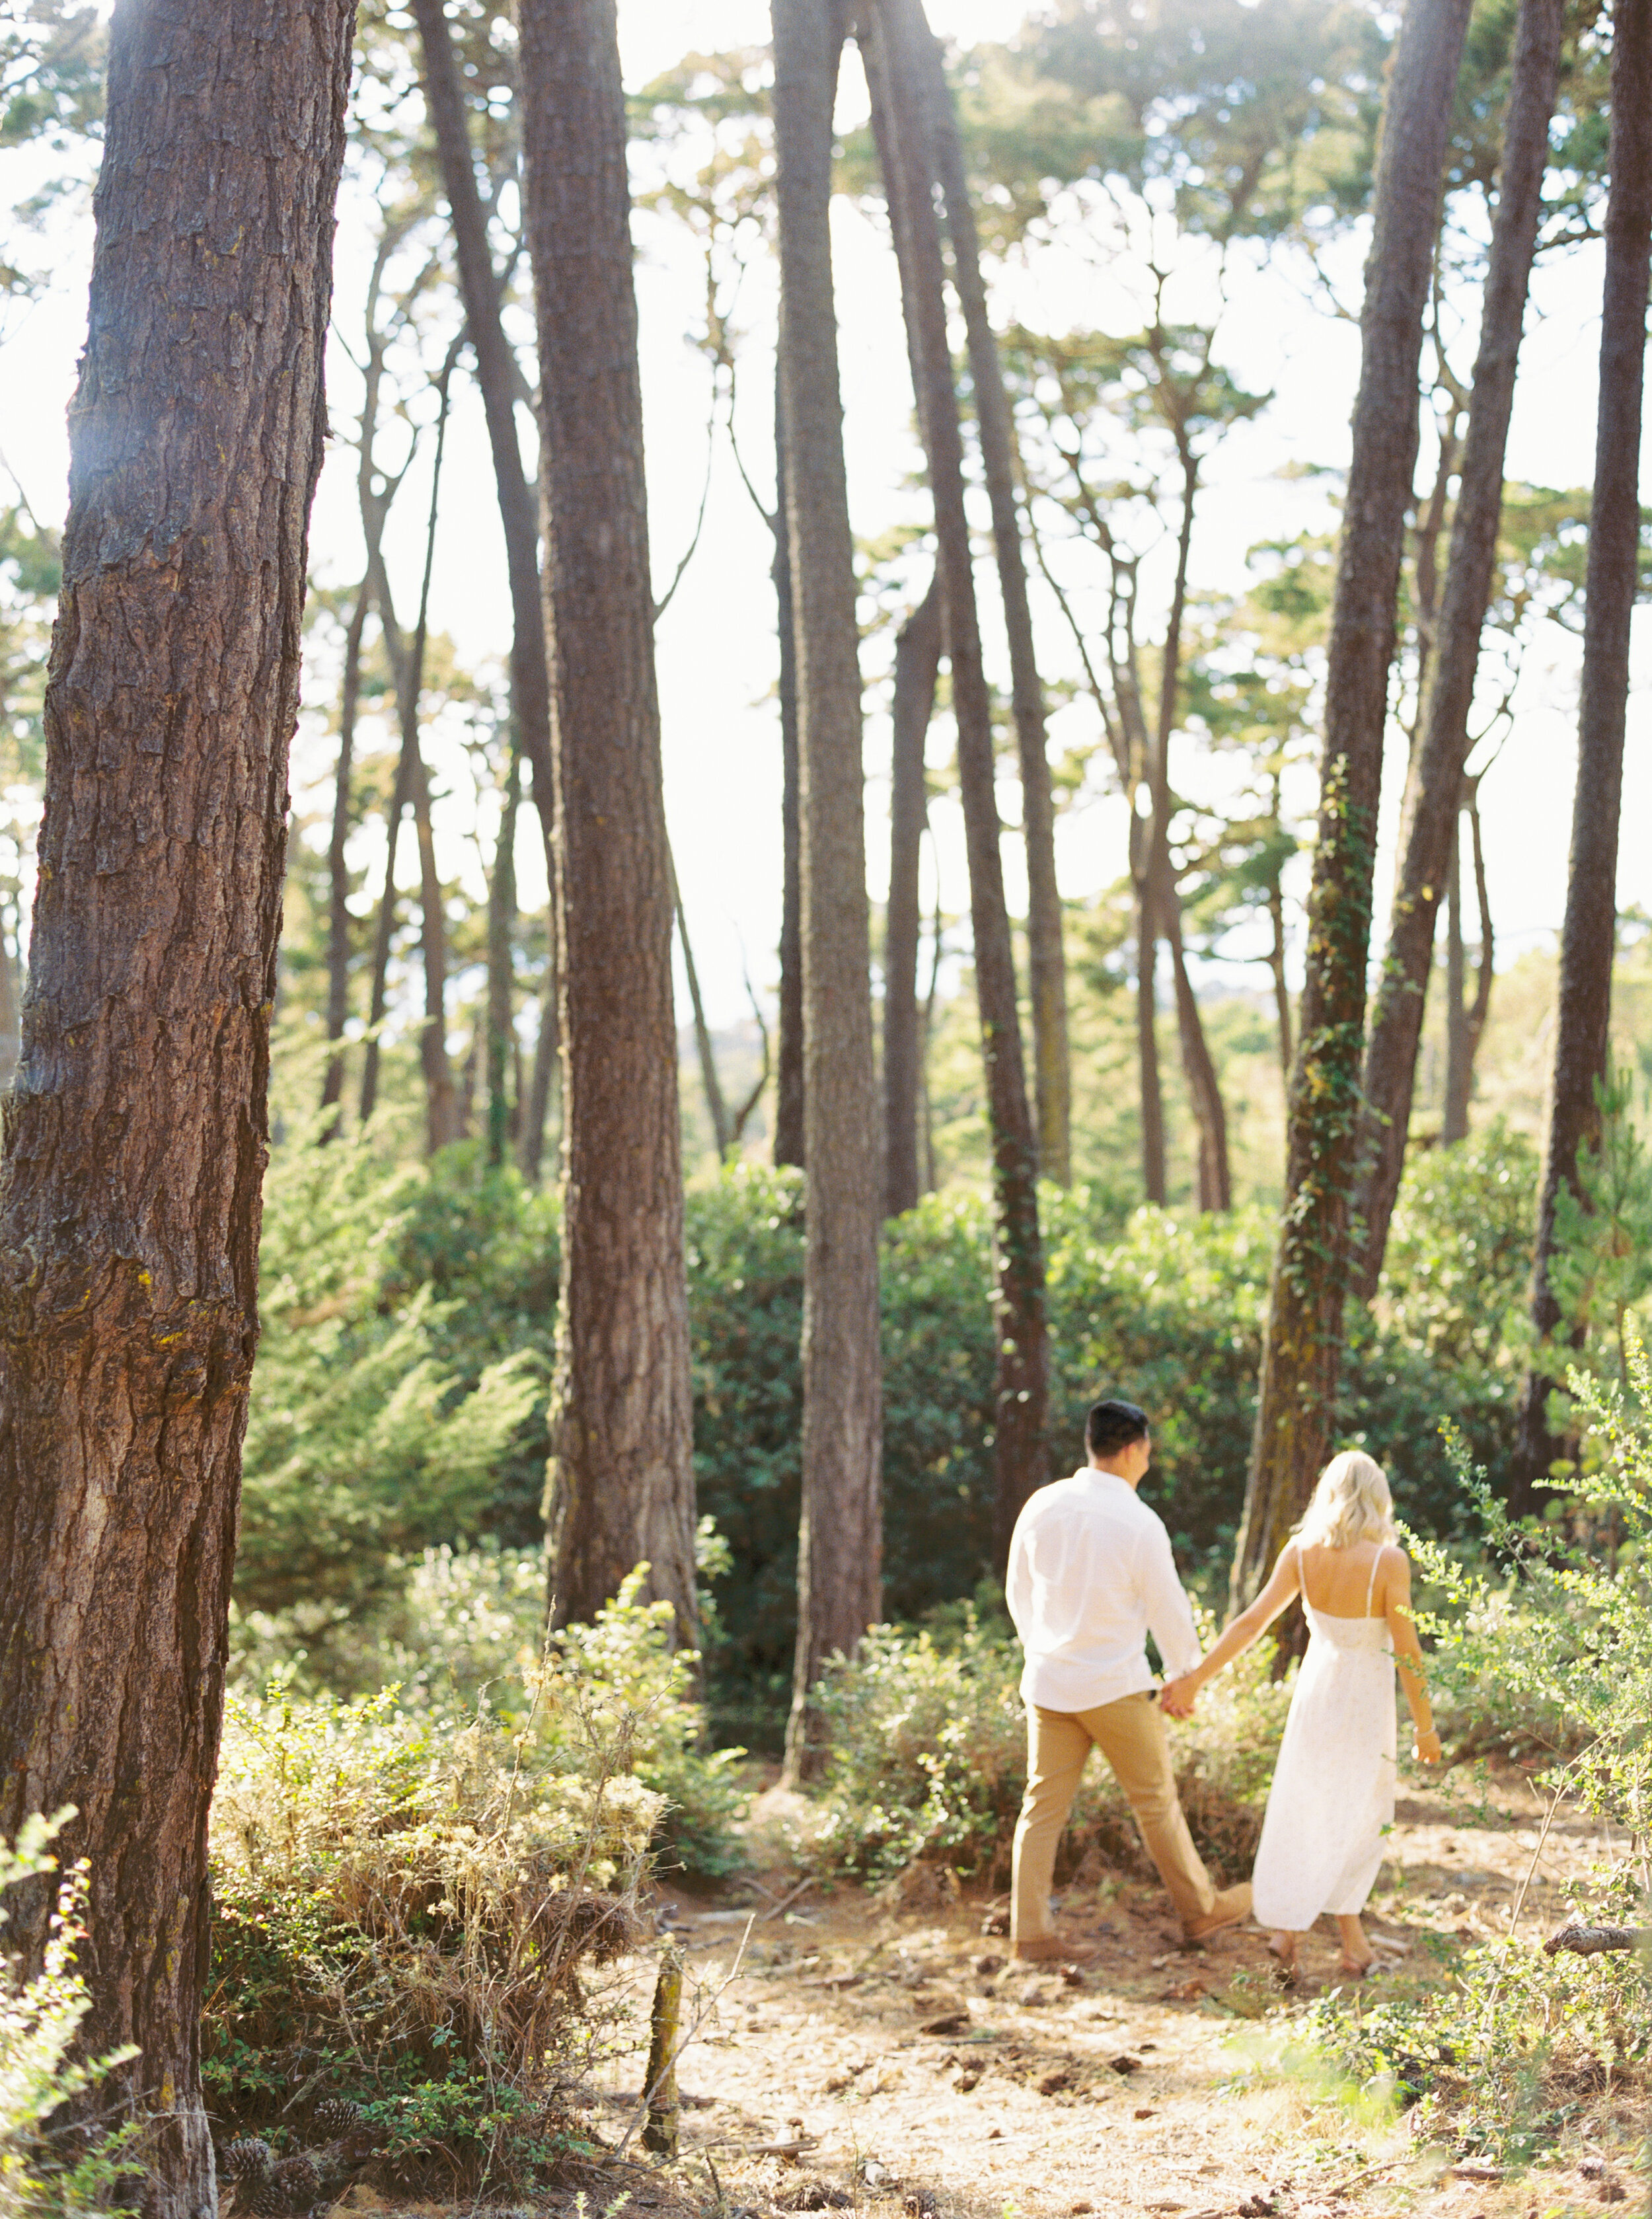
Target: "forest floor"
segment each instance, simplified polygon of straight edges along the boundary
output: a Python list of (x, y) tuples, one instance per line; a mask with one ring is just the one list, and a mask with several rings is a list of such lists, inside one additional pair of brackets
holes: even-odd
[[(1009, 1943), (981, 1930), (1003, 1899), (966, 1894), (950, 1904), (928, 1867), (881, 1894), (852, 1886), (808, 1888), (781, 1910), (798, 1868), (785, 1855), (808, 1808), (770, 1787), (753, 1812), (755, 1880), (741, 1911), (668, 1890), (662, 1907), (688, 1953), (685, 2022), (717, 2000), (681, 2060), (683, 2188), (717, 2200), (761, 2216), (835, 2188), (870, 2219), (939, 2211), (941, 2219), (1063, 2219), (1092, 2211), (1111, 2219), (1367, 2218), (1402, 2211), (1421, 2219), (1535, 2219), (1643, 2197), (1626, 2161), (1645, 2122), (1609, 2102), (1576, 2127), (1550, 2162), (1501, 2178), (1419, 2145), (1406, 2120), (1376, 2115), (1291, 2057), (1293, 2028), (1305, 2005), (1338, 1979), (1332, 1923), (1305, 1942), (1303, 1987), (1286, 1999), (1273, 1990), (1264, 1934), (1248, 1925), (1190, 1950), (1157, 1886), (1111, 1875), (1060, 1900), (1061, 1930), (1100, 1949), (1077, 1979), (1008, 1962)], [(1522, 1930), (1546, 1932), (1563, 1922), (1569, 1886), (1600, 1853), (1588, 1822), (1561, 1817), (1538, 1847), (1543, 1810), (1531, 1783), (1512, 1774), (1474, 1793), (1413, 1789), (1404, 1796), (1367, 1924), (1384, 1962), (1365, 1992), (1401, 1996), (1441, 1982), (1464, 1951), (1500, 1941), (1523, 1886)], [(593, 2121), (606, 2141), (636, 2103), (639, 2071), (632, 2061), (606, 2073)], [(641, 1958), (632, 1970), (636, 2008), (645, 2016), (652, 1963)], [(763, 2147), (802, 2141), (797, 2157), (757, 2154)]]
[[(593, 2174), (578, 2208), (607, 2219), (624, 2192), (628, 2210), (762, 2219), (778, 2212), (842, 2208), (869, 2219), (1546, 2219), (1643, 2202), (1632, 2148), (1647, 2129), (1638, 2098), (1601, 2100), (1538, 2165), (1518, 2172), (1462, 2163), (1419, 2141), (1407, 2118), (1351, 2096), (1293, 2039), (1302, 2011), (1338, 1979), (1331, 1922), (1305, 1942), (1301, 1989), (1284, 1998), (1272, 1986), (1263, 1933), (1248, 1926), (1190, 1949), (1156, 1886), (1113, 1875), (1060, 1899), (1061, 1930), (1100, 1951), (1078, 1976), (1008, 1963), (1009, 1942), (983, 1930), (1003, 1899), (948, 1890), (927, 1867), (885, 1891), (799, 1882), (794, 1848), (809, 1807), (773, 1787), (758, 1799), (750, 1829), (755, 1872), (714, 1899), (668, 1887), (657, 1907), (686, 1954), (684, 2026), (699, 2025), (681, 2054), (681, 2149), (674, 2164)], [(1467, 1803), (1445, 1787), (1406, 1793), (1366, 1924), (1383, 1962), (1363, 1993), (1404, 1997), (1447, 1979), (1463, 1952), (1500, 1941), (1518, 1897), (1522, 1931), (1548, 1932), (1564, 1920), (1568, 1885), (1600, 1852), (1587, 1823), (1561, 1817), (1538, 1846), (1543, 1814), (1531, 1785), (1511, 1775)], [(637, 2114), (641, 2061), (635, 2050), (596, 2070), (587, 2092), (593, 2139), (614, 2146)], [(621, 1965), (612, 1996), (645, 2035), (655, 1957), (649, 1949)]]

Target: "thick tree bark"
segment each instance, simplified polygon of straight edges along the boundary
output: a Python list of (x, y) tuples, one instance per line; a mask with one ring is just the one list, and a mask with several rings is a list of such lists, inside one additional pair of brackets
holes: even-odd
[[(126, 0), (114, 12), (86, 346), (71, 413), (71, 502), (46, 703), (47, 786), (21, 1068), (6, 1110), (0, 1215), (0, 1832), (10, 1837), (28, 1813), (78, 1806), (59, 1853), (88, 1861), (90, 1940), (78, 1953), (93, 1996), (84, 2052), (139, 2046), (112, 2085), (148, 2116), (142, 2202), (155, 2219), (214, 2219), (215, 2173), (199, 2076), (199, 2013), (208, 1945), (207, 1819), (216, 1768), (247, 1390), (253, 1354), (268, 1069), (310, 503), (325, 441), (322, 367), (354, 11), (340, 0), (298, 0), (249, 26), (234, 10)], [(52, 1892), (38, 1882), (12, 1893), (8, 1945), (38, 1964)], [(109, 2085), (84, 2102), (106, 2116)]]
[(787, 522), (786, 446), (780, 365), (777, 360), (775, 440), (777, 501), (772, 580), (775, 594), (779, 648), (779, 698), (782, 750), (782, 842), (783, 890), (775, 1109), (773, 1160), (778, 1165), (803, 1166), (805, 1153), (804, 983), (801, 884), (802, 848), (797, 666), (790, 540)]
[(891, 823), (891, 874), (885, 919), (884, 975), (885, 1215), (894, 1217), (915, 1207), (919, 1196), (918, 1112), (920, 1047), (916, 976), (920, 923), (919, 859), (927, 813), (924, 756), (942, 649), (942, 613), (938, 573), (920, 604), (908, 615), (897, 636), (895, 654)]
[[(343, 1092), (345, 1059), (341, 1046), (349, 1013), (349, 974), (353, 936), (346, 851), (351, 821), (351, 786), (355, 730), (359, 707), (363, 636), (370, 601), (370, 583), (364, 580), (356, 599), (345, 635), (334, 805), (328, 852), (329, 895), (327, 1038), (333, 1049), (326, 1068), (320, 1105), (323, 1112), (338, 1108)], [(325, 1141), (338, 1135), (341, 1121), (336, 1116), (326, 1120), (320, 1137)]]
[(545, 625), (550, 665), (562, 1005), (564, 1215), (553, 1437), (548, 1495), (555, 1553), (553, 1607), (557, 1623), (589, 1619), (641, 1559), (650, 1563), (648, 1593), (673, 1604), (680, 1640), (695, 1638), (694, 1505), (668, 850), (664, 821), (624, 111), (612, 0), (521, 0), (519, 20), (528, 231), (535, 288), (542, 393)]
[(1421, 716), (1421, 738), (1407, 782), (1388, 948), (1365, 1059), (1358, 1212), (1363, 1229), (1353, 1284), (1367, 1299), (1376, 1290), (1403, 1165), (1438, 907), (1456, 828), (1481, 637), (1490, 596), (1503, 492), (1505, 453), (1549, 145), (1562, 24), (1562, 0), (1521, 0), (1497, 208), (1445, 587)]
[(1567, 901), (1562, 938), (1555, 1063), (1530, 1311), (1539, 1352), (1526, 1381), (1510, 1489), (1511, 1508), (1528, 1510), (1562, 1445), (1549, 1429), (1548, 1400), (1554, 1385), (1542, 1356), (1564, 1321), (1550, 1278), (1558, 1196), (1562, 1184), (1581, 1201), (1579, 1157), (1599, 1144), (1598, 1086), (1607, 1074), (1612, 977), (1616, 940), (1615, 893), (1631, 622), (1637, 583), (1640, 532), (1638, 481), (1643, 420), (1649, 246), (1652, 243), (1652, 0), (1618, 0), (1613, 12), (1610, 161), (1594, 483), (1587, 559), (1578, 762)]
[(890, 88), (918, 81), (918, 71), (904, 53), (904, 10), (881, 4), (875, 10), (866, 62), (892, 224), (900, 243), (904, 305), (935, 506), (938, 553), (970, 875), (974, 959), (992, 1142), (997, 1278), (994, 1551), (1002, 1565), (1019, 1510), (1046, 1476), (1046, 1343), (1043, 1262), (1038, 1211), (1036, 1148), (1026, 1092), (1010, 927), (1003, 889), (990, 699), (981, 653), (964, 485), (959, 409), (947, 333), (944, 272), (932, 182), (937, 167), (928, 143), (927, 108), (895, 101)]
[(956, 290), (964, 317), (983, 471), (988, 492), (1010, 662), (1012, 705), (1017, 735), (1028, 884), (1028, 982), (1034, 1036), (1034, 1092), (1040, 1165), (1042, 1174), (1065, 1185), (1071, 1179), (1071, 1077), (1062, 911), (1056, 875), (1053, 797), (1047, 756), (1045, 702), (1036, 661), (1017, 500), (1010, 411), (982, 277), (978, 233), (955, 110), (941, 55), (919, 0), (894, 0), (916, 76), (908, 97), (914, 111), (927, 110), (928, 140), (943, 196)]
[(533, 791), (549, 855), (553, 842), (555, 782), (551, 765), (550, 685), (538, 575), (538, 532), (534, 492), (523, 466), (515, 413), (519, 369), (502, 325), (499, 283), (488, 239), (486, 216), (476, 181), (463, 88), (443, 0), (409, 0), (422, 41), (426, 100), (453, 229), (460, 286), (488, 428), (505, 542), (512, 615), (511, 690), (517, 745), (533, 771)]
[(1326, 1458), (1339, 1365), (1349, 1268), (1349, 1208), (1355, 1172), (1376, 830), (1400, 566), (1418, 443), (1419, 363), (1448, 129), (1469, 0), (1409, 0), (1385, 97), (1362, 331), (1362, 369), (1329, 643), (1320, 805), (1298, 1046), (1289, 1105), (1286, 1202), (1272, 1277), (1250, 1473), (1231, 1586), (1236, 1607), (1256, 1593), (1306, 1502)]
[(512, 932), (517, 912), (515, 848), (521, 781), (521, 756), (512, 748), (498, 842), (489, 886), (486, 1031), (486, 1061), (488, 1100), (487, 1161), (489, 1168), (499, 1169), (505, 1161), (510, 1125), (509, 1078), (514, 1035), (514, 983), (512, 960)]
[(789, 1777), (806, 1777), (820, 1762), (820, 1723), (812, 1693), (826, 1656), (852, 1651), (879, 1610), (881, 1581), (881, 1391), (878, 1271), (878, 1150), (865, 861), (860, 692), (852, 544), (848, 509), (829, 223), (834, 92), (842, 33), (817, 0), (773, 0), (786, 504), (794, 611), (801, 792), (805, 1142), (808, 1181), (804, 1328), (803, 1499), (798, 1562), (798, 1628), (786, 1754)]

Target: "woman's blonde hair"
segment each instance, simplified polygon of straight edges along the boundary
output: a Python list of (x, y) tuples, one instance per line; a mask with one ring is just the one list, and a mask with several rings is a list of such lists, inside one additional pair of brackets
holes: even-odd
[(1384, 1472), (1371, 1457), (1361, 1451), (1349, 1449), (1333, 1458), (1322, 1472), (1295, 1536), (1301, 1545), (1347, 1549), (1366, 1540), (1389, 1543), (1396, 1538), (1390, 1488)]

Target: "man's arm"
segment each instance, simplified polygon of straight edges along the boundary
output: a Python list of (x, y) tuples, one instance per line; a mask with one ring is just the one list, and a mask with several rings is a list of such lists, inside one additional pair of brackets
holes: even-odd
[(1152, 1527), (1144, 1533), (1138, 1557), (1138, 1571), (1148, 1625), (1160, 1653), (1166, 1681), (1181, 1677), (1199, 1662), (1201, 1650), (1191, 1607), (1177, 1573), (1168, 1534), (1156, 1517)]

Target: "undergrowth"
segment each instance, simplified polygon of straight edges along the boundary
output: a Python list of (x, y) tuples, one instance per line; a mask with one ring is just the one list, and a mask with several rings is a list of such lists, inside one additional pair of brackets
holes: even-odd
[[(361, 2106), (388, 2180), (409, 2191), (470, 2193), (540, 2181), (589, 2148), (569, 2093), (598, 2057), (635, 2038), (616, 1988), (593, 1975), (641, 1938), (637, 1899), (668, 1824), (702, 1828), (705, 1856), (725, 1847), (736, 1795), (727, 1755), (701, 1751), (690, 1659), (668, 1651), (669, 1607), (640, 1602), (641, 1567), (597, 1621), (506, 1657), (513, 1613), (473, 1608), (463, 1565), (438, 1557), (424, 1570), (470, 1645), (407, 1690), (395, 1685), (352, 1700), (281, 1689), (230, 1699), (212, 1825), (214, 1958), (203, 2020), (202, 2072), (220, 2138), (255, 2133), (280, 2150), (306, 2141), (320, 2106), (338, 2098)], [(466, 1711), (456, 1707), (454, 1689), (473, 1669), (486, 1672)]]
[[(922, 1860), (1003, 1880), (1026, 1775), (1026, 1719), (1018, 1688), (1022, 1655), (1006, 1619), (974, 1604), (927, 1630), (876, 1627), (864, 1638), (854, 1662), (831, 1667), (822, 1700), (832, 1738), (823, 1820), (814, 1837), (815, 1853), (829, 1864), (881, 1878)], [(1205, 1862), (1223, 1883), (1248, 1874), (1290, 1688), (1269, 1682), (1266, 1656), (1257, 1651), (1214, 1687), (1191, 1727), (1171, 1726), (1178, 1783), (1190, 1829)], [(1144, 1874), (1150, 1870), (1131, 1816), (1109, 1769), (1098, 1756), (1087, 1768), (1058, 1863), (1058, 1875), (1109, 1868)]]

